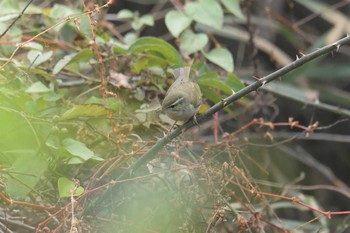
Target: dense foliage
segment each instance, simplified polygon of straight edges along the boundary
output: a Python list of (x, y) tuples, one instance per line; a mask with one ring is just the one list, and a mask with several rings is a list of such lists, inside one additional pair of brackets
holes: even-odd
[(207, 121), (183, 133), (165, 146), (160, 152), (133, 171), (132, 164), (162, 138), (167, 137), (173, 121), (160, 111), (160, 103), (173, 80), (172, 69), (189, 65), (192, 69), (191, 78), (197, 81), (203, 94), (203, 102), (199, 114), (203, 113), (213, 105), (277, 69), (292, 63), (294, 59), (336, 41), (350, 33), (349, 5), (344, 1), (256, 1), (252, 0), (140, 1), (84, 1), (34, 1), (0, 0), (0, 230), (7, 232), (193, 232), (345, 232), (349, 224), (350, 194), (348, 171), (350, 164), (348, 155), (349, 143), (349, 47), (341, 47), (332, 54), (312, 60), (292, 72), (227, 106)]

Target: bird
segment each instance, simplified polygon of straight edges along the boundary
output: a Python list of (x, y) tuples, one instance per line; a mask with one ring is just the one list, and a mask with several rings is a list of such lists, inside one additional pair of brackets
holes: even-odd
[(164, 99), (161, 105), (161, 109), (165, 114), (176, 122), (181, 121), (185, 122), (195, 117), (195, 116), (199, 109), (202, 102), (202, 94), (199, 85), (195, 82), (191, 81), (189, 77), (190, 73), (190, 67), (183, 67), (175, 69), (173, 73), (176, 79), (166, 92)]

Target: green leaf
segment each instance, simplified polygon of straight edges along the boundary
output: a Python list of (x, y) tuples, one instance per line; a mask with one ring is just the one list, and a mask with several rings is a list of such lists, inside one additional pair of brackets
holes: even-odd
[(213, 103), (217, 103), (221, 101), (222, 99), (220, 95), (215, 91), (217, 90), (214, 90), (211, 88), (207, 86), (201, 86), (201, 90), (203, 95), (204, 96), (208, 99)]
[(43, 46), (39, 43), (35, 42), (28, 42), (30, 43), (25, 43), (23, 47), (21, 48), (32, 50), (36, 50), (41, 51), (43, 50)]
[(196, 34), (189, 30), (187, 30), (181, 35), (180, 40), (180, 49), (189, 55), (195, 52), (204, 48), (204, 47), (208, 42), (208, 37), (206, 34), (202, 33)]
[(233, 72), (234, 67), (232, 54), (226, 49), (224, 48), (216, 48), (212, 50), (209, 53), (205, 54), (205, 57), (210, 61), (224, 69), (229, 72)]
[(138, 73), (143, 69), (147, 68), (160, 66), (163, 67), (167, 65), (168, 64), (167, 60), (164, 59), (157, 56), (155, 56), (151, 54), (149, 54), (136, 59), (136, 60), (132, 65), (132, 69), (131, 67), (132, 72)]
[(232, 13), (236, 16), (241, 19), (245, 19), (245, 17), (242, 12), (240, 6), (240, 0), (221, 0), (222, 4)]
[(148, 14), (147, 14), (145, 15), (144, 15), (139, 19), (140, 21), (143, 25), (154, 26), (154, 20), (152, 15)]
[(112, 113), (112, 111), (111, 110), (104, 107), (105, 106), (94, 104), (84, 104), (80, 105), (77, 105), (72, 108), (64, 113), (59, 119), (62, 120), (67, 120), (82, 117), (96, 117), (105, 116)]
[(59, 73), (62, 69), (68, 65), (76, 62), (87, 61), (92, 57), (92, 51), (89, 49), (84, 49), (80, 51), (80, 52), (67, 55), (65, 57), (58, 61), (53, 70), (53, 74), (55, 74)]
[(60, 19), (65, 18), (72, 15), (76, 13), (72, 8), (62, 4), (54, 4), (50, 12), (50, 17), (54, 18), (55, 19)]
[(206, 86), (216, 88), (226, 93), (227, 94), (232, 94), (232, 89), (218, 77), (217, 72), (208, 72), (198, 77), (198, 84), (201, 86)]
[(67, 138), (63, 140), (62, 144), (63, 146), (71, 155), (76, 156), (83, 160), (83, 161), (87, 161), (89, 159), (93, 156), (94, 156), (94, 152), (87, 148), (86, 145), (80, 142), (70, 138)]
[(72, 194), (73, 191), (73, 196), (79, 196), (84, 193), (84, 188), (80, 186), (78, 187), (76, 187), (75, 183), (72, 181), (64, 177), (60, 177), (58, 180), (58, 186), (59, 196), (62, 197), (70, 197)]
[(36, 82), (29, 87), (26, 91), (28, 93), (44, 93), (51, 92), (53, 91), (44, 85), (44, 84), (39, 81), (37, 82)]
[(119, 11), (116, 16), (119, 19), (123, 19), (132, 18), (134, 17), (134, 13), (131, 11), (127, 9), (123, 9)]
[(43, 63), (48, 60), (52, 57), (53, 51), (50, 51), (43, 53), (40, 51), (36, 50), (32, 50), (28, 52), (27, 57), (30, 62), (31, 65), (36, 66), (37, 66)]
[(185, 7), (185, 11), (188, 16), (193, 18), (194, 20), (198, 22), (217, 29), (221, 29), (223, 25), (223, 15), (224, 17), (223, 11), (219, 3), (215, 0), (201, 0), (198, 2), (190, 2), (186, 3)]
[(169, 12), (168, 12), (165, 18), (165, 23), (168, 29), (173, 36), (177, 38), (191, 23), (192, 21), (192, 19), (191, 19), (181, 12), (179, 12), (174, 10)]
[(0, 10), (1, 8), (0, 15), (0, 22), (3, 22), (11, 19), (17, 17), (20, 12), (18, 1), (8, 0), (4, 0), (0, 1)]
[(140, 22), (139, 18), (136, 19), (131, 22), (131, 26), (133, 30), (138, 31), (140, 30), (143, 25), (141, 21)]
[(166, 60), (167, 61), (169, 65), (176, 65), (180, 66), (183, 65), (183, 61), (180, 54), (178, 52), (174, 47), (165, 41), (164, 40), (153, 37), (143, 37), (139, 39), (138, 39), (129, 47), (128, 52), (130, 54), (138, 54), (142, 53), (147, 54), (151, 54), (159, 57)]
[(227, 73), (227, 77), (226, 78), (223, 82), (232, 89), (232, 90), (237, 91), (243, 88), (244, 88), (244, 86), (240, 79), (234, 74), (232, 73)]
[(89, 16), (87, 15), (82, 15), (80, 18), (80, 24), (79, 29), (81, 33), (82, 34), (87, 38), (89, 38), (89, 40), (92, 36), (91, 27), (89, 19), (88, 20)]

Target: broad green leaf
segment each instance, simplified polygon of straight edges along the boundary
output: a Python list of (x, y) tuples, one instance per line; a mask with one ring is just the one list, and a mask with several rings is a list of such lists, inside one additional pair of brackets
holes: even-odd
[(179, 12), (174, 10), (169, 12), (168, 12), (165, 18), (165, 23), (168, 29), (173, 36), (177, 38), (191, 23), (192, 21), (191, 19), (181, 12)]
[(30, 62), (31, 65), (33, 66), (37, 66), (43, 63), (48, 60), (52, 57), (53, 51), (50, 51), (43, 53), (40, 51), (36, 50), (32, 50), (28, 52), (27, 57)]
[(72, 108), (64, 113), (59, 119), (62, 120), (67, 120), (82, 117), (96, 117), (105, 116), (112, 113), (112, 111), (111, 110), (104, 107), (105, 106), (94, 104), (84, 104), (80, 105), (76, 105)]
[(86, 145), (81, 142), (75, 140), (70, 138), (67, 138), (63, 140), (62, 144), (64, 148), (65, 149), (72, 155), (78, 157), (84, 161), (86, 161), (92, 157), (93, 155), (94, 157), (94, 152), (87, 148)]
[(65, 57), (58, 61), (53, 70), (53, 74), (56, 74), (60, 72), (66, 66), (75, 62), (88, 61), (92, 56), (92, 51), (89, 49), (84, 49), (80, 51), (80, 52), (67, 55)]
[(205, 57), (210, 61), (224, 69), (229, 72), (233, 72), (234, 67), (232, 54), (226, 49), (224, 48), (216, 48), (212, 50), (209, 53), (205, 54)]
[(130, 46), (128, 50), (129, 54), (138, 54), (142, 52), (147, 55), (147, 54), (151, 54), (159, 57), (166, 60), (167, 61), (169, 65), (176, 65), (180, 66), (183, 65), (183, 61), (180, 54), (178, 52), (174, 47), (165, 41), (164, 40), (153, 37), (143, 37), (139, 39), (138, 39)]
[(236, 16), (241, 19), (244, 19), (245, 17), (242, 12), (240, 6), (240, 0), (221, 0), (222, 4), (232, 13)]
[(185, 11), (188, 16), (193, 18), (194, 20), (198, 22), (217, 29), (221, 29), (223, 24), (223, 15), (224, 17), (223, 11), (220, 4), (215, 0), (201, 0), (198, 2), (190, 2), (186, 3), (185, 7)]
[(51, 92), (53, 91), (44, 85), (44, 84), (39, 81), (37, 82), (36, 82), (29, 87), (26, 91), (28, 93), (44, 93)]
[(208, 42), (208, 37), (206, 34), (202, 33), (196, 34), (189, 30), (186, 30), (180, 37), (180, 49), (184, 52), (189, 55), (195, 52), (204, 48), (204, 47)]
[(131, 11), (127, 9), (123, 9), (119, 11), (116, 16), (119, 19), (123, 19), (132, 18), (134, 17), (134, 13)]
[(73, 193), (73, 196), (79, 196), (84, 193), (84, 188), (80, 186), (78, 187), (77, 188), (73, 181), (68, 179), (64, 177), (60, 177), (58, 180), (58, 187), (59, 195), (61, 198), (64, 197), (70, 197)]

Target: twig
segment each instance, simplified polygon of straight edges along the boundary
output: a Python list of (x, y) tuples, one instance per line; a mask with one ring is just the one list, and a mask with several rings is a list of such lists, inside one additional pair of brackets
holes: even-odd
[(53, 207), (48, 207), (40, 205), (27, 202), (20, 201), (16, 201), (8, 198), (2, 193), (0, 191), (0, 199), (1, 199), (6, 203), (9, 205), (18, 205), (25, 206), (37, 209), (41, 209), (44, 210), (49, 211), (53, 210)]

